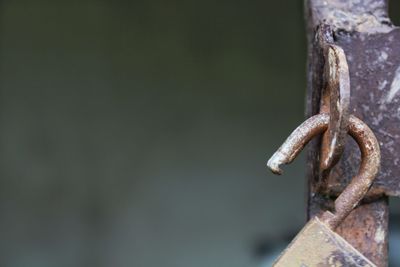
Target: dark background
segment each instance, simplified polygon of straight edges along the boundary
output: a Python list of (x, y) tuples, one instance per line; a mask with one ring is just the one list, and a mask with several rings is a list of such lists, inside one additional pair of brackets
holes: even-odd
[[(302, 157), (286, 168), (284, 177), (274, 176), (266, 169), (265, 161), (303, 119), (304, 109), (306, 44), (301, 1), (162, 1), (29, 1), (1, 1), (0, 17), (0, 266), (21, 267), (79, 266), (148, 267), (226, 267), (261, 266), (261, 258), (271, 255), (304, 225), (305, 196), (304, 163)], [(392, 8), (392, 18), (400, 20), (399, 8)]]

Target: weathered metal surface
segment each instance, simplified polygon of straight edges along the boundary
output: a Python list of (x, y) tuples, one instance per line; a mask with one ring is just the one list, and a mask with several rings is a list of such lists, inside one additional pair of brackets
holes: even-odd
[(310, 34), (314, 27), (323, 23), (330, 25), (334, 28), (349, 32), (362, 32), (369, 33), (388, 32), (394, 29), (388, 15), (388, 1), (386, 0), (334, 0), (306, 0), (305, 11), (308, 24), (308, 33)]
[(350, 85), (349, 72), (346, 57), (342, 48), (326, 41), (323, 37), (319, 37), (321, 45), (324, 51), (324, 58), (325, 62), (324, 73), (324, 84), (322, 92), (321, 101), (320, 113), (330, 113), (330, 120), (327, 131), (324, 134), (322, 139), (320, 159), (320, 168), (321, 172), (329, 173), (330, 169), (337, 163), (341, 156), (344, 148), (348, 122), (350, 97)]
[[(337, 233), (375, 264), (380, 267), (387, 266), (388, 262), (387, 244), (388, 240), (388, 221), (389, 211), (387, 197), (383, 197), (369, 202), (363, 202), (349, 214), (336, 230)], [(334, 200), (327, 196), (319, 194), (315, 194), (309, 203), (308, 211), (311, 218), (323, 214), (324, 210), (333, 209), (334, 205)]]
[(282, 170), (279, 166), (292, 162), (296, 157), (303, 149), (306, 144), (314, 137), (325, 132), (328, 126), (329, 122), (329, 114), (320, 114), (312, 117), (308, 119), (295, 129), (284, 142), (268, 161), (267, 164), (268, 168), (275, 174), (282, 174)]
[(278, 267), (300, 267), (304, 266), (309, 267), (318, 267), (335, 266), (340, 267), (344, 266), (349, 267), (374, 267), (375, 265), (337, 234), (331, 230), (322, 222), (316, 217), (308, 223), (296, 237), (288, 247), (281, 255), (273, 266)]
[[(359, 171), (336, 199), (334, 202), (334, 216), (328, 217), (324, 216), (324, 221), (334, 229), (339, 225), (366, 195), (379, 170), (381, 158), (379, 144), (374, 134), (368, 126), (360, 120), (351, 114), (349, 117), (348, 132), (358, 144), (362, 156)], [(273, 173), (278, 174), (282, 173), (280, 166), (292, 162), (310, 140), (319, 134), (323, 134), (328, 128), (330, 120), (330, 115), (323, 113), (314, 116), (308, 119), (295, 129), (292, 133), (268, 161), (267, 165)]]
[[(387, 266), (388, 258), (387, 250), (388, 228), (388, 222), (389, 210), (387, 201), (387, 197), (367, 203), (362, 203), (354, 210), (347, 217), (339, 226), (335, 231), (364, 255), (378, 266)], [(320, 199), (320, 202), (314, 201), (311, 208), (314, 211), (319, 212), (315, 214), (321, 214), (324, 212), (322, 208), (327, 209), (333, 207), (334, 203), (332, 199)]]
[(379, 266), (386, 266), (388, 262), (387, 246), (383, 244), (388, 240), (388, 232), (389, 210), (387, 200), (388, 199), (385, 198), (368, 203), (364, 203), (351, 212), (349, 216), (342, 222), (336, 230), (336, 232), (350, 243), (354, 247), (358, 249), (364, 255)]
[[(400, 55), (400, 29), (395, 29), (391, 32), (369, 35), (361, 33), (354, 33), (350, 36), (343, 33), (336, 33), (336, 41), (344, 50), (347, 56), (351, 75), (352, 93), (350, 104), (351, 113), (366, 121), (376, 134), (382, 148), (382, 169), (373, 185), (373, 195), (385, 194), (392, 196), (400, 196), (400, 160), (398, 156), (400, 145)], [(339, 161), (338, 166), (331, 174), (328, 181), (328, 190), (334, 194), (338, 194), (349, 180), (355, 163), (359, 158), (354, 144), (349, 142), (344, 151), (344, 160)]]
[[(385, 1), (370, 0), (364, 1), (325, 1), (321, 4), (310, 0), (308, 5), (314, 27), (309, 26), (310, 35), (314, 35), (314, 39), (310, 39), (311, 45), (309, 53), (310, 61), (308, 116), (314, 115), (322, 111), (319, 106), (320, 102), (324, 102), (324, 83), (323, 79), (324, 49), (323, 42), (332, 43), (342, 48), (347, 58), (349, 69), (352, 94), (350, 100), (350, 112), (367, 123), (375, 133), (382, 146), (382, 170), (374, 183), (371, 193), (376, 196), (382, 194), (393, 196), (400, 196), (400, 161), (398, 157), (396, 148), (400, 148), (400, 120), (400, 28), (392, 26), (387, 16), (387, 7)], [(338, 167), (334, 169), (327, 183), (327, 194), (336, 195), (340, 193), (350, 179), (353, 167), (359, 156), (356, 152), (356, 145), (350, 143), (349, 147), (344, 150), (345, 154)], [(320, 33), (326, 40), (314, 40), (316, 31), (328, 22), (332, 25), (325, 26), (324, 33)], [(324, 159), (323, 152), (320, 159)], [(322, 160), (320, 164), (326, 165)]]
[[(355, 115), (367, 123), (375, 133), (381, 146), (382, 160), (382, 167), (369, 193), (370, 198), (368, 204), (363, 204), (349, 215), (338, 230), (343, 237), (352, 244), (379, 267), (387, 266), (387, 246), (388, 216), (387, 195), (400, 196), (400, 172), (397, 152), (400, 148), (400, 113), (398, 108), (400, 95), (399, 91), (400, 85), (400, 39), (399, 28), (393, 26), (388, 17), (388, 3), (384, 0), (369, 0), (355, 1), (329, 0), (325, 1), (313, 0), (306, 0), (305, 10), (307, 23), (308, 43), (308, 70), (307, 117), (320, 113), (321, 93), (323, 89), (323, 75), (324, 57), (322, 45), (315, 39), (317, 31), (325, 24), (331, 31), (331, 37), (332, 43), (341, 47), (346, 54), (349, 68), (351, 90), (350, 113)], [(352, 174), (357, 171), (357, 162), (360, 156), (355, 143), (349, 140), (346, 145), (342, 158), (332, 171), (331, 177), (321, 183), (320, 178), (319, 157), (321, 146), (321, 140), (314, 140), (309, 148), (308, 157), (308, 176), (309, 186), (308, 213), (309, 219), (334, 205), (332, 198), (338, 195), (350, 179)], [(323, 34), (329, 35), (329, 31), (324, 31)]]
[[(274, 266), (283, 266), (287, 267), (306, 266), (376, 266), (338, 235), (333, 232), (343, 221), (365, 196), (378, 172), (380, 164), (380, 151), (378, 141), (369, 127), (357, 118), (351, 115), (348, 119), (348, 133), (352, 136), (359, 146), (361, 153), (361, 162), (358, 174), (354, 177), (350, 183), (336, 199), (333, 206), (333, 212), (327, 211), (321, 214), (320, 219), (314, 217), (297, 236), (294, 240), (278, 259)], [(301, 151), (308, 142), (314, 137), (327, 131), (330, 121), (330, 115), (324, 113), (311, 117), (294, 130), (294, 131), (274, 154), (267, 163), (268, 167), (276, 174), (282, 174), (280, 166), (291, 162)]]

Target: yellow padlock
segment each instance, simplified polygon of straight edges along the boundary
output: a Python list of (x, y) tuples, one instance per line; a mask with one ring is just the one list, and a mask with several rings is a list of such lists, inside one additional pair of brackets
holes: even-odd
[[(336, 233), (334, 231), (337, 227), (359, 203), (368, 191), (379, 169), (380, 163), (380, 150), (378, 142), (375, 136), (369, 127), (359, 119), (354, 116), (350, 116), (349, 121), (348, 132), (358, 144), (361, 152), (361, 162), (358, 174), (352, 179), (350, 183), (336, 199), (334, 205), (334, 211), (325, 211), (319, 218), (315, 217), (310, 220), (276, 261), (273, 266), (278, 267), (323, 267), (327, 266), (340, 267), (377, 267), (374, 264)], [(280, 165), (290, 163), (313, 137), (323, 132), (327, 129), (329, 121), (329, 114), (320, 114), (312, 117), (299, 126), (288, 138), (268, 162), (268, 166), (275, 174), (281, 174)]]

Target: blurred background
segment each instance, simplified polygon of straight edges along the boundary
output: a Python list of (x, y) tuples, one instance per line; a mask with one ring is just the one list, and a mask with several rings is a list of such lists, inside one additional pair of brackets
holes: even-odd
[[(241, 267), (266, 266), (305, 223), (305, 200), (304, 161), (302, 157), (286, 168), (284, 177), (274, 176), (266, 169), (265, 162), (288, 135), (304, 118), (306, 42), (301, 1), (166, 1), (162, 0), (140, 1), (93, 0), (35, 1), (1, 1), (0, 8), (0, 203), (0, 266), (19, 267), (65, 267), (69, 266), (102, 267), (157, 267)], [(397, 224), (392, 222), (392, 249), (399, 251)], [(391, 8), (392, 17), (395, 22), (400, 19), (400, 8)], [(392, 201), (394, 219), (399, 211), (397, 201)], [(392, 262), (396, 263), (396, 253), (392, 253)]]

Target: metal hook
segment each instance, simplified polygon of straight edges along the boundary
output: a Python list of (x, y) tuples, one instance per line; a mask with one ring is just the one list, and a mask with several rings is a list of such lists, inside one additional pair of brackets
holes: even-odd
[[(349, 116), (348, 132), (358, 144), (361, 152), (361, 162), (358, 174), (352, 179), (350, 183), (337, 198), (334, 204), (335, 210), (333, 214), (328, 211), (323, 214), (321, 219), (332, 229), (335, 229), (359, 203), (368, 191), (379, 169), (380, 163), (380, 150), (378, 142), (372, 131), (364, 122), (352, 115)], [(281, 174), (280, 165), (290, 163), (301, 151), (304, 147), (313, 137), (326, 131), (331, 117), (327, 114), (320, 114), (312, 117), (305, 121), (297, 128), (294, 131), (268, 161), (267, 165), (275, 174)]]

